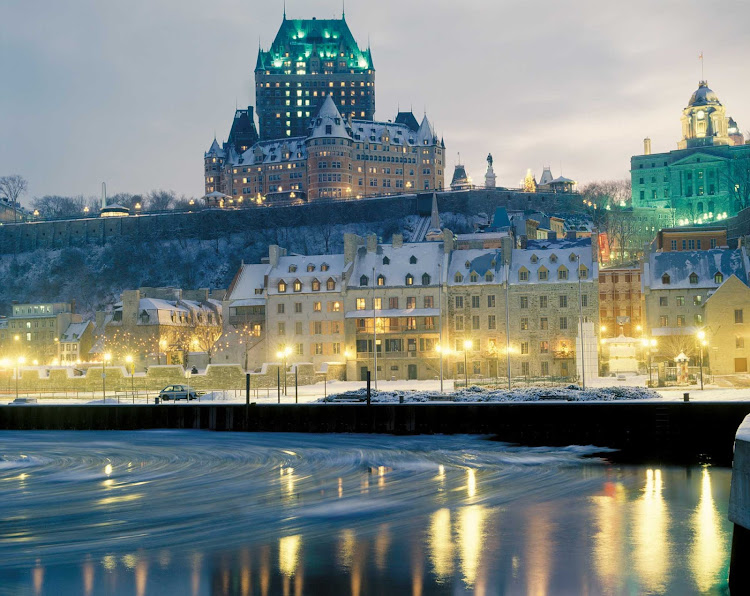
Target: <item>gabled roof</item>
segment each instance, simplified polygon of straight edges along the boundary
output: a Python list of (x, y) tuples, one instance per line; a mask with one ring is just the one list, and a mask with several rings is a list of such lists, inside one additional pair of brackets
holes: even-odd
[(424, 144), (424, 141), (427, 141), (427, 144), (430, 145), (437, 142), (437, 137), (432, 124), (430, 122), (425, 114), (417, 132), (417, 139), (420, 144)]
[(419, 124), (411, 110), (407, 112), (403, 111), (399, 111), (395, 119), (395, 123), (404, 125), (412, 131), (416, 133), (419, 129)]
[[(504, 269), (501, 249), (466, 249), (464, 250), (455, 250), (451, 253), (451, 257), (447, 279), (447, 284), (451, 286), (460, 285), (467, 285), (472, 286), (491, 283), (498, 284), (504, 281)], [(470, 275), (473, 270), (481, 277), (477, 282), (470, 282)], [(488, 271), (492, 272), (493, 280), (488, 282), (484, 277)], [(462, 281), (456, 281), (456, 273), (462, 274)]]
[[(226, 299), (228, 301), (261, 299), (263, 303), (265, 294), (264, 290), (265, 282), (265, 277), (271, 269), (270, 265), (266, 264), (242, 264), (228, 291)], [(261, 290), (260, 294), (255, 293), (257, 289)]]
[(316, 115), (312, 120), (308, 138), (351, 138), (351, 134), (346, 121), (341, 115), (330, 94), (325, 99)]
[(79, 341), (88, 328), (94, 324), (90, 321), (84, 321), (77, 323), (71, 323), (65, 331), (61, 335), (59, 339), (60, 342), (72, 342)]
[[(713, 297), (717, 295), (721, 296), (726, 292), (735, 290), (739, 290), (746, 294), (750, 293), (750, 287), (733, 273), (715, 290), (703, 304), (704, 309), (708, 303), (712, 301)], [(746, 300), (748, 304), (750, 304), (750, 300)]]

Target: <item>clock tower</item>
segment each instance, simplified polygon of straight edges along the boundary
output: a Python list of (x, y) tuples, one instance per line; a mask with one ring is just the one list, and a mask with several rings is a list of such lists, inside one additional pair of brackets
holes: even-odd
[(678, 142), (678, 149), (719, 145), (733, 145), (728, 135), (728, 120), (726, 116), (725, 109), (714, 92), (708, 87), (706, 81), (700, 81), (698, 89), (692, 95), (687, 107), (683, 109), (683, 114), (681, 118), (683, 139)]

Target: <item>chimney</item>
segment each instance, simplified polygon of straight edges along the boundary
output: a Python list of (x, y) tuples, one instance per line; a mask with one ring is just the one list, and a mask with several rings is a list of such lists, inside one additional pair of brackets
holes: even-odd
[(403, 234), (393, 234), (392, 239), (392, 246), (394, 249), (403, 247)]
[(277, 245), (269, 245), (269, 262), (272, 267), (277, 267), (280, 257), (286, 256), (286, 249), (281, 248)]
[(501, 238), (501, 256), (504, 264), (508, 265), (511, 261), (511, 257), (513, 245), (513, 238), (509, 235)]
[(103, 327), (106, 314), (105, 311), (96, 311), (95, 316), (95, 323), (97, 331), (103, 331)]
[(444, 228), (443, 231), (443, 239), (444, 253), (449, 254), (454, 250), (454, 234), (450, 229)]
[(367, 251), (369, 253), (377, 253), (378, 238), (376, 234), (368, 234), (366, 241)]
[(594, 230), (591, 237), (591, 242), (592, 262), (598, 262), (598, 252), (599, 246), (598, 237), (599, 239), (598, 232)]
[(351, 263), (355, 260), (358, 247), (364, 244), (363, 238), (355, 234), (345, 233), (344, 236), (344, 246), (345, 266)]
[(644, 155), (650, 155), (651, 153), (651, 139), (647, 137), (648, 138), (645, 138), (643, 142), (644, 144)]

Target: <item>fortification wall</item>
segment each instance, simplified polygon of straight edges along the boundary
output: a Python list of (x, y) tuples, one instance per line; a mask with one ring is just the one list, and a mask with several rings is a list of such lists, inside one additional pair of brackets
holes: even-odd
[[(44, 249), (50, 250), (93, 244), (102, 244), (125, 237), (135, 242), (179, 238), (213, 239), (235, 233), (281, 227), (379, 221), (417, 214), (417, 195), (403, 195), (374, 199), (325, 202), (317, 202), (301, 206), (261, 207), (232, 210), (210, 209), (193, 212), (177, 212), (108, 218), (97, 217), (55, 221), (41, 221), (0, 225), (0, 255)], [(485, 213), (491, 216), (496, 206), (505, 206), (511, 210), (532, 209), (553, 212), (567, 211), (578, 206), (579, 194), (527, 193), (497, 189), (491, 190), (478, 189), (465, 191), (448, 191), (437, 194), (439, 211), (470, 214)]]

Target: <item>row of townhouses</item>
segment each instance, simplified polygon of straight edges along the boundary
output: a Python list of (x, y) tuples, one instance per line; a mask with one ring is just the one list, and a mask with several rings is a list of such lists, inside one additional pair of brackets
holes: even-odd
[[(437, 242), (405, 243), (401, 235), (394, 235), (391, 244), (380, 243), (376, 236), (345, 235), (344, 255), (289, 255), (282, 247), (270, 246), (267, 263), (242, 265), (229, 289), (224, 303), (225, 331), (217, 351), (217, 361), (244, 361), (250, 367), (282, 359), (289, 363), (311, 362), (319, 368), (330, 362), (345, 363), (347, 379), (362, 379), (377, 366), (378, 378), (425, 379), (438, 377), (442, 365), (445, 375), (479, 377), (505, 376), (509, 357), (512, 377), (575, 377), (584, 353), (588, 357), (589, 374), (597, 374), (598, 266), (590, 237), (572, 240), (531, 240), (522, 248), (514, 247), (510, 234), (495, 248), (456, 248), (456, 236), (445, 229)], [(583, 353), (581, 349), (581, 316), (583, 321)]]

